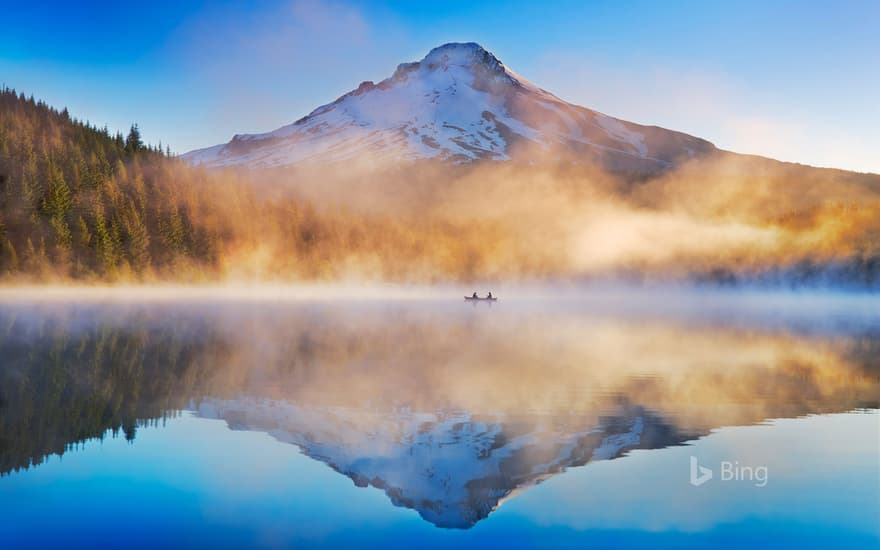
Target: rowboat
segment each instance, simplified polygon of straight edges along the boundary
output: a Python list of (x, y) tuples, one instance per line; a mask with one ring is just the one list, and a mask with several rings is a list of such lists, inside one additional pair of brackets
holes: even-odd
[(498, 298), (496, 297), (480, 297), (466, 296), (463, 298), (467, 301), (489, 301), (493, 302), (498, 300)]

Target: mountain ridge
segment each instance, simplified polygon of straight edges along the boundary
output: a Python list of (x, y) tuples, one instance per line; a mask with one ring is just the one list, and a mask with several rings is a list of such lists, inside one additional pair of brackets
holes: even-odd
[(346, 94), (287, 125), (262, 134), (236, 134), (230, 142), (186, 153), (183, 158), (194, 164), (211, 167), (240, 166), (263, 168), (290, 166), (305, 162), (330, 162), (362, 157), (396, 160), (438, 159), (459, 163), (492, 160), (569, 156), (593, 162), (612, 171), (653, 173), (670, 168), (685, 160), (717, 151), (713, 143), (681, 132), (624, 121), (565, 101), (518, 75), (482, 46), (474, 42), (445, 44), (431, 50), (421, 61), (399, 64), (391, 76), (377, 83), (365, 81)]

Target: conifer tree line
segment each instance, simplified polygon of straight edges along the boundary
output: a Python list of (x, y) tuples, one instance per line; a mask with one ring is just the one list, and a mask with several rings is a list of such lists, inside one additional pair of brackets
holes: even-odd
[(156, 203), (155, 194), (163, 191), (149, 181), (162, 176), (175, 162), (169, 149), (145, 144), (136, 123), (125, 137), (71, 118), (66, 108), (60, 111), (6, 87), (0, 94), (0, 246), (0, 274), (10, 277), (26, 275), (30, 278), (56, 276), (82, 278), (143, 272), (150, 267), (154, 256), (161, 261), (189, 244), (195, 237), (185, 221), (185, 214), (167, 204)]

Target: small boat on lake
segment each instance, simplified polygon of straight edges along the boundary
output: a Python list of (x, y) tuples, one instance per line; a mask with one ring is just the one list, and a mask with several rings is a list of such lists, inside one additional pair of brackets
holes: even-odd
[(493, 302), (498, 300), (498, 298), (496, 297), (480, 297), (466, 296), (463, 298), (467, 301), (488, 301)]

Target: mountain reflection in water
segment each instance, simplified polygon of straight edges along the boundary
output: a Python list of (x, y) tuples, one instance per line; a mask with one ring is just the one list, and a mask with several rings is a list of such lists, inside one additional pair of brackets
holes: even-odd
[(120, 432), (135, 441), (138, 428), (191, 409), (201, 417), (223, 419), (231, 429), (265, 432), (352, 479), (356, 485), (381, 488), (395, 505), (411, 508), (439, 527), (468, 528), (489, 515), (503, 500), (568, 468), (620, 456), (633, 449), (653, 449), (686, 443), (722, 426), (754, 424), (768, 419), (878, 407), (880, 400), (880, 327), (875, 316), (840, 317), (795, 315), (793, 320), (740, 310), (716, 316), (684, 311), (639, 311), (534, 302), (528, 304), (500, 303), (491, 309), (416, 300), (391, 302), (326, 300), (276, 304), (236, 302), (174, 304), (12, 303), (0, 307), (0, 473), (38, 466), (48, 455), (65, 453), (82, 441)]

